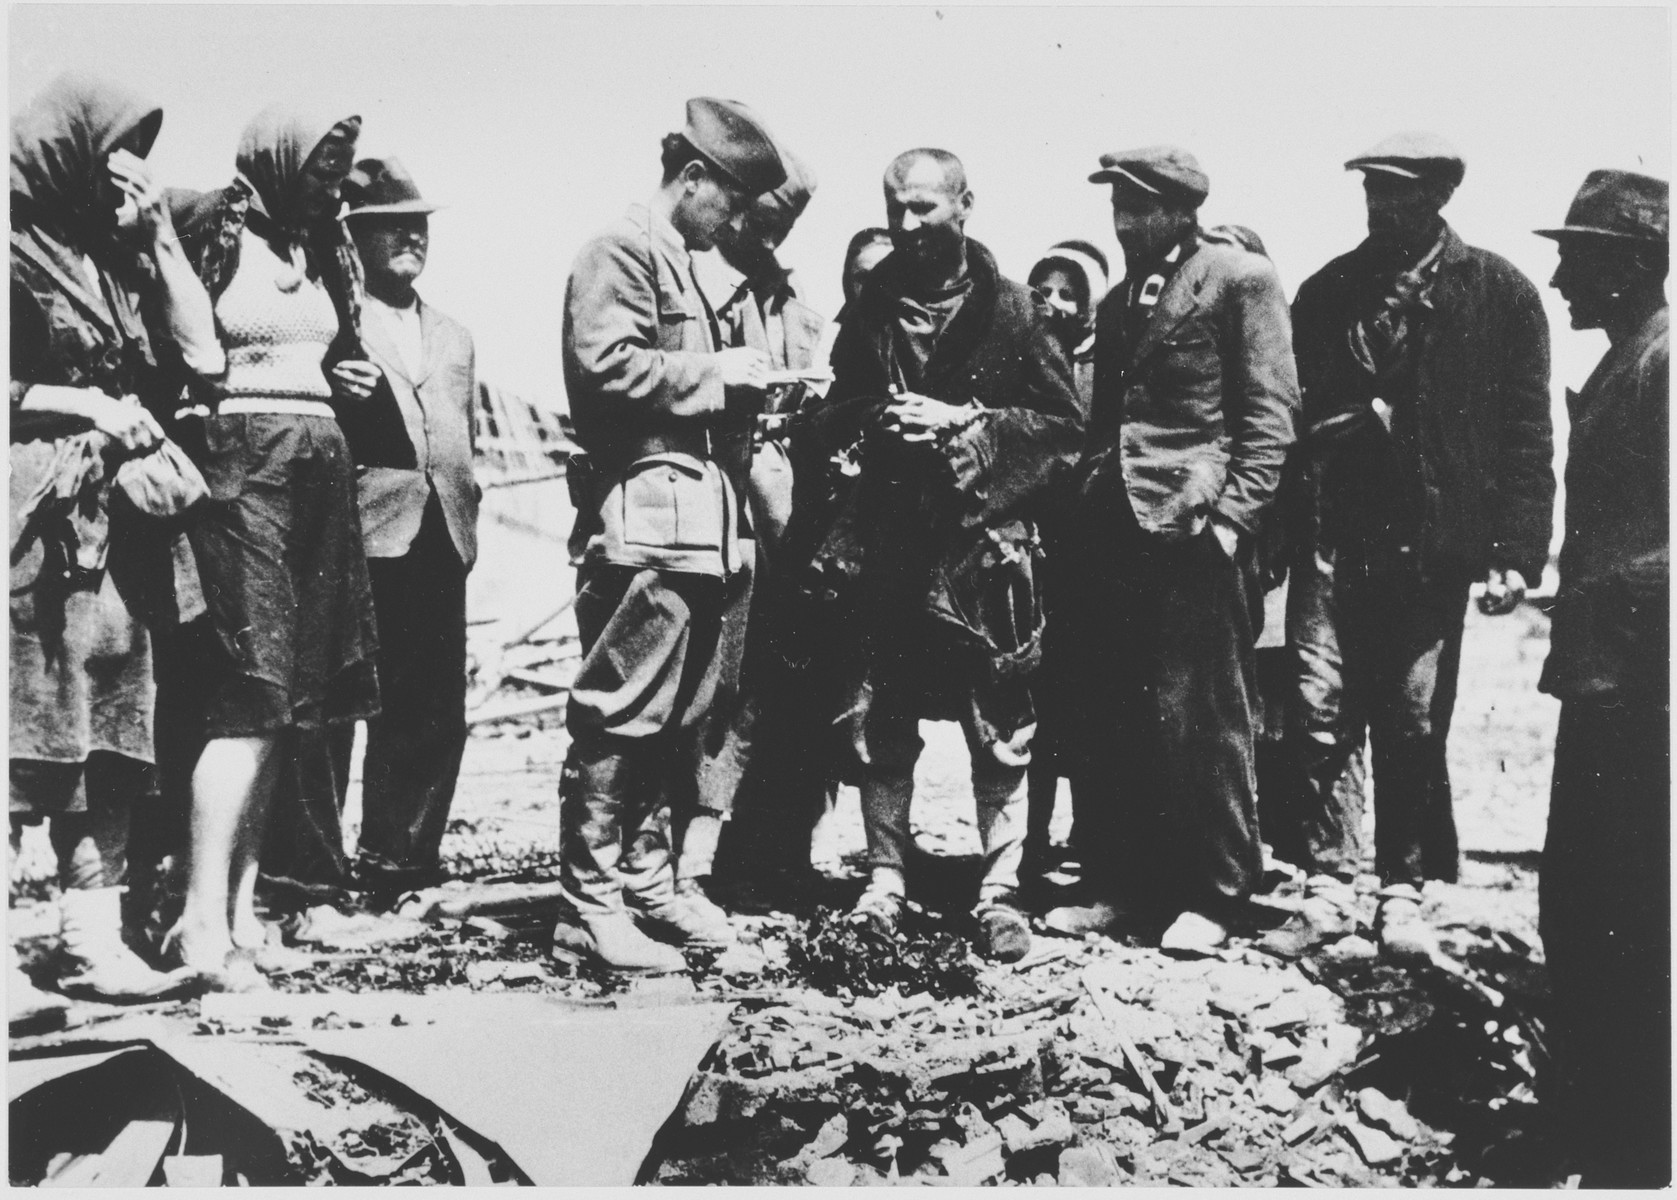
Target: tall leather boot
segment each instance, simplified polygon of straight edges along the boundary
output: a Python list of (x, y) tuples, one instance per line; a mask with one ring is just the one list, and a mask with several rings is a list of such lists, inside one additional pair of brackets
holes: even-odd
[[(624, 883), (619, 867), (625, 857), (623, 845), (638, 834), (637, 826), (624, 827), (637, 811), (636, 788), (646, 786), (638, 757), (617, 747), (587, 747), (574, 742), (561, 779), (561, 883), (566, 904), (553, 932), (552, 954), (557, 958), (573, 962), (586, 962), (624, 973), (670, 973), (686, 969), (681, 951), (648, 938), (624, 906)], [(667, 847), (663, 864), (668, 874)]]
[(65, 993), (115, 1003), (157, 999), (182, 990), (198, 982), (198, 973), (186, 967), (165, 974), (152, 969), (126, 946), (122, 937), (122, 886), (90, 889), (69, 889), (63, 893), (60, 904), (64, 956), (71, 971), (61, 979), (60, 986)]

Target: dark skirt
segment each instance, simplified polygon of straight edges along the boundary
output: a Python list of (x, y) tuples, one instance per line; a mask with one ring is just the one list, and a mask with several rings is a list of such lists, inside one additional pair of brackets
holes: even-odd
[[(147, 764), (152, 760), (153, 718), (152, 658), (146, 630), (130, 611), (109, 572), (100, 565), (83, 570), (64, 555), (100, 557), (110, 485), (98, 492), (97, 512), (63, 522), (72, 544), (25, 534), (26, 502), (51, 468), (59, 442), (40, 440), (10, 445), (11, 596), (10, 601), (10, 759), (79, 766), (94, 752), (107, 752)], [(13, 782), (11, 812), (29, 811), (35, 806), (19, 799), (34, 792)], [(40, 811), (53, 812), (55, 803), (44, 803)]]
[(329, 417), (282, 414), (238, 414), (209, 417), (196, 456), (212, 492), (191, 534), (213, 636), (189, 639), (205, 704), (204, 734), (209, 738), (251, 736), (352, 722), (378, 713), (374, 613), (357, 509), (354, 466), (338, 423)]

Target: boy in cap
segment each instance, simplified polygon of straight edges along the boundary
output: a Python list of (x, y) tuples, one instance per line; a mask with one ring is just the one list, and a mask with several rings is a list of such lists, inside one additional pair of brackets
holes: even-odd
[(1625, 170), (1591, 171), (1560, 228), (1537, 231), (1559, 242), (1560, 263), (1551, 282), (1569, 305), (1574, 329), (1604, 329), (1611, 346), (1580, 393), (1567, 393), (1571, 420), (1566, 471), (1566, 521), (1550, 647), (1539, 687), (1561, 700), (1547, 838), (1542, 860), (1540, 924), (1551, 982), (1559, 1103), (1555, 1125), (1565, 1133), (1584, 1186), (1658, 1188), (1671, 1178), (1669, 479), (1669, 311), (1664, 293), (1668, 259), (1668, 182)]
[(1046, 923), (1061, 932), (1109, 931), (1130, 915), (1163, 917), (1165, 949), (1204, 952), (1219, 945), (1261, 874), (1254, 777), (1254, 625), (1261, 608), (1255, 541), (1293, 438), (1298, 398), (1284, 294), (1272, 263), (1232, 241), (1203, 236), (1197, 216), (1210, 184), (1192, 154), (1173, 146), (1154, 146), (1105, 156), (1090, 182), (1110, 184), (1115, 233), (1125, 253), (1126, 279), (1102, 302), (1097, 319), (1093, 411), (1073, 523), (1075, 587), (1071, 600), (1078, 641), (1090, 801), (1078, 813), (1089, 904), (1053, 910)]
[(700, 761), (696, 737), (718, 692), (734, 687), (754, 550), (744, 531), (748, 458), (729, 452), (762, 406), (770, 362), (761, 349), (722, 346), (716, 318), (693, 276), (692, 253), (712, 247), (722, 226), (741, 221), (751, 199), (783, 184), (787, 176), (771, 136), (753, 112), (737, 102), (703, 97), (688, 101), (685, 128), (663, 139), (663, 179), (647, 205), (637, 205), (580, 250), (567, 286), (562, 339), (565, 384), (583, 455), (569, 464), (576, 518), (570, 549), (578, 568), (576, 613), (584, 655), (566, 713), (572, 741), (561, 778), (561, 882), (568, 908), (555, 929), (554, 952), (626, 971), (674, 971), (685, 965), (679, 950), (648, 937), (648, 932), (678, 944), (726, 944), (734, 938), (726, 917), (691, 881), (673, 878), (669, 823), (671, 802), (690, 804)]
[[(1375, 927), (1389, 957), (1424, 959), (1438, 953), (1437, 940), (1419, 913), (1425, 879), (1455, 880), (1458, 854), (1446, 754), (1469, 587), (1484, 581), (1483, 612), (1509, 613), (1547, 561), (1554, 495), (1547, 322), (1534, 285), (1502, 257), (1464, 244), (1440, 213), (1465, 174), (1461, 156), (1436, 134), (1396, 134), (1344, 165), (1363, 173), (1369, 238), (1302, 284), (1292, 311), (1304, 405), (1306, 493), (1289, 517), (1293, 574), (1289, 637), (1310, 687), (1297, 692), (1289, 729), (1310, 839), (1306, 907), (1264, 943), (1279, 954), (1295, 955), (1356, 927), (1351, 883), (1360, 865), (1343, 849), (1355, 843), (1346, 790), (1335, 786), (1368, 731), (1375, 784), (1375, 867), (1382, 885)], [(1339, 687), (1323, 686), (1319, 648), (1338, 647)]]

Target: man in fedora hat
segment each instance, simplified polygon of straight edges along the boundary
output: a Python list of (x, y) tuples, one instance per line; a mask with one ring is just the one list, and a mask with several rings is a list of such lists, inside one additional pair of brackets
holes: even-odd
[(1285, 297), (1272, 262), (1237, 241), (1202, 233), (1197, 215), (1210, 183), (1192, 154), (1175, 146), (1152, 146), (1103, 156), (1090, 182), (1110, 184), (1114, 229), (1124, 253), (1126, 277), (1102, 302), (1097, 317), (1092, 416), (1072, 526), (1076, 546), (1071, 610), (1078, 627), (1089, 799), (1076, 813), (1090, 904), (1054, 909), (1046, 923), (1061, 932), (1108, 931), (1131, 917), (1162, 918), (1165, 949), (1206, 953), (1220, 944), (1262, 874), (1255, 791), (1255, 624), (1261, 612), (1256, 537), (1276, 490), (1299, 406)]
[[(345, 419), (361, 429), (358, 480), (359, 506), (379, 634), (377, 666), (384, 703), (382, 715), (369, 720), (363, 775), (363, 816), (356, 869), (359, 882), (372, 893), (390, 895), (433, 882), (439, 870), (439, 846), (453, 798), (466, 738), (466, 579), (476, 557), (476, 524), (480, 490), (473, 476), (475, 380), (473, 340), (466, 328), (419, 297), (413, 286), (427, 264), (430, 214), (438, 207), (426, 201), (399, 159), (371, 158), (359, 161), (345, 182), (346, 218), (365, 272), (363, 343), (383, 378), (374, 394)], [(347, 764), (347, 738), (338, 753)]]
[(1560, 228), (1536, 231), (1558, 242), (1560, 262), (1551, 282), (1569, 306), (1574, 329), (1604, 329), (1611, 346), (1579, 394), (1568, 391), (1570, 429), (1566, 470), (1566, 518), (1550, 652), (1539, 687), (1561, 700), (1547, 838), (1542, 860), (1540, 924), (1551, 982), (1559, 1104), (1557, 1117), (1585, 1186), (1656, 1188), (1671, 1179), (1669, 476), (1669, 312), (1664, 292), (1668, 263), (1668, 182), (1621, 169), (1590, 172)]
[[(1298, 806), (1308, 833), (1306, 907), (1263, 944), (1290, 956), (1356, 928), (1351, 882), (1360, 868), (1352, 797), (1338, 782), (1366, 735), (1372, 743), (1376, 819), (1374, 864), (1382, 885), (1375, 925), (1383, 953), (1400, 958), (1430, 958), (1439, 948), (1420, 911), (1425, 879), (1455, 880), (1458, 854), (1446, 753), (1469, 588), (1483, 581), (1482, 611), (1511, 612), (1547, 562), (1554, 495), (1547, 322), (1535, 287), (1505, 258), (1465, 244), (1440, 214), (1464, 175), (1463, 159), (1433, 133), (1394, 135), (1344, 165), (1363, 174), (1369, 237), (1302, 284), (1293, 308), (1294, 341), (1304, 402), (1303, 482), (1288, 504), (1289, 642), (1299, 659), (1301, 686), (1292, 698), (1287, 751), (1299, 768)], [(1337, 651), (1340, 676), (1323, 679)]]
[(755, 113), (738, 102), (702, 97), (688, 101), (684, 128), (662, 139), (662, 180), (651, 198), (582, 246), (567, 283), (562, 334), (563, 377), (582, 455), (573, 457), (568, 473), (577, 514), (570, 550), (578, 566), (576, 613), (584, 657), (571, 693), (566, 722), (572, 738), (560, 785), (560, 879), (567, 907), (554, 932), (554, 952), (624, 971), (677, 971), (686, 965), (677, 945), (724, 945), (734, 937), (726, 916), (690, 879), (676, 879), (671, 858), (671, 804), (692, 805), (707, 715), (717, 695), (735, 688), (754, 552), (744, 505), (749, 471), (749, 429), (763, 406), (770, 360), (759, 348), (724, 346), (717, 316), (694, 278), (692, 255), (713, 246), (723, 225), (739, 225), (752, 199), (783, 184), (788, 176), (771, 136)]

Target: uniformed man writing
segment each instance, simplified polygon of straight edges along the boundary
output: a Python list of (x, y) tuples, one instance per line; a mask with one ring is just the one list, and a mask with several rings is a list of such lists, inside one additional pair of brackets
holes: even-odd
[(586, 957), (617, 970), (674, 971), (685, 964), (675, 945), (725, 943), (733, 938), (725, 915), (687, 880), (679, 888), (670, 864), (669, 807), (697, 777), (693, 733), (739, 663), (721, 634), (728, 612), (741, 609), (753, 556), (741, 502), (748, 463), (720, 453), (728, 426), (754, 421), (770, 364), (760, 349), (721, 348), (716, 320), (692, 276), (691, 252), (710, 247), (722, 225), (739, 221), (752, 198), (780, 185), (787, 177), (771, 137), (755, 114), (737, 102), (700, 97), (687, 103), (685, 128), (663, 139), (663, 180), (652, 198), (582, 247), (568, 283), (563, 326), (563, 375), (583, 457), (570, 466), (577, 516), (570, 549), (578, 565), (577, 619), (584, 655), (566, 716), (572, 740), (561, 782), (561, 880), (568, 908), (554, 931), (555, 954)]

